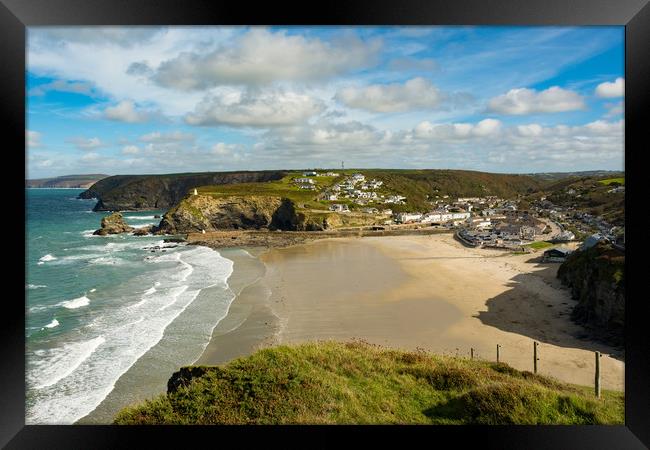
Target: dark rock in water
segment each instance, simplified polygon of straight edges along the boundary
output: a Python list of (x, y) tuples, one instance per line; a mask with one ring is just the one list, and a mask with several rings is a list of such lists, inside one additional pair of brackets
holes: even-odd
[(103, 218), (101, 222), (101, 228), (95, 231), (93, 234), (102, 236), (110, 234), (117, 234), (126, 232), (130, 232), (134, 231), (134, 228), (125, 223), (121, 213), (116, 212)]
[(136, 229), (133, 233), (136, 236), (142, 236), (150, 234), (152, 231), (153, 226), (146, 226), (148, 227), (144, 227)]
[(154, 218), (159, 219), (161, 218), (161, 215), (156, 214), (155, 216), (154, 214)]
[(163, 243), (181, 243), (187, 241), (183, 238), (165, 238), (167, 239), (163, 239)]

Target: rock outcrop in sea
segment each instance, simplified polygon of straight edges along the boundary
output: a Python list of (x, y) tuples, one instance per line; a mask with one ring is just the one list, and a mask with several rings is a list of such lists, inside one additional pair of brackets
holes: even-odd
[(102, 236), (110, 234), (117, 234), (127, 232), (131, 232), (135, 230), (134, 228), (130, 226), (125, 222), (121, 213), (115, 212), (106, 217), (102, 218), (101, 224), (101, 228), (95, 231), (93, 234)]

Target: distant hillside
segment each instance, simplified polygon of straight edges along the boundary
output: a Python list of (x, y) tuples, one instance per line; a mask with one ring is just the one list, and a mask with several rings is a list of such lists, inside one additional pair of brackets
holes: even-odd
[(430, 209), (429, 201), (447, 195), (452, 198), (459, 197), (488, 196), (495, 196), (503, 198), (513, 198), (520, 194), (525, 194), (536, 191), (543, 185), (542, 181), (526, 175), (500, 174), (461, 170), (361, 170), (362, 173), (369, 177), (374, 177), (384, 182), (387, 188), (408, 198), (406, 205), (393, 207), (393, 211), (425, 211)]
[(623, 173), (624, 172), (616, 171), (594, 170), (596, 171), (563, 172), (536, 173), (526, 174), (538, 179), (546, 181), (560, 180), (568, 178), (593, 177), (614, 177)]
[(101, 174), (88, 174), (84, 175), (70, 175), (51, 178), (36, 179), (26, 180), (26, 187), (31, 188), (88, 188), (98, 181), (109, 177), (109, 175)]
[(536, 193), (530, 197), (546, 196), (548, 200), (559, 206), (572, 207), (586, 211), (593, 215), (602, 217), (613, 225), (623, 226), (625, 217), (624, 210), (625, 195), (624, 191), (618, 191), (614, 188), (625, 186), (624, 174), (616, 172), (605, 175), (572, 177), (550, 182), (544, 186)]
[(285, 173), (281, 171), (242, 171), (238, 172), (221, 172), (187, 173), (156, 175), (121, 175), (105, 178), (92, 185), (88, 190), (80, 194), (79, 198), (97, 198), (98, 202), (95, 207), (94, 211), (111, 210), (167, 209), (179, 202), (191, 189), (199, 186), (208, 185), (270, 181), (282, 178)]
[(237, 359), (224, 366), (202, 366), (186, 367), (175, 373), (168, 382), (168, 393), (138, 405), (124, 409), (116, 416), (115, 423), (126, 425), (181, 424), (510, 424), (624, 424), (624, 397), (622, 392), (603, 391), (602, 399), (595, 399), (592, 388), (568, 385), (546, 377), (516, 370), (506, 364), (386, 349), (358, 342), (348, 343), (322, 342), (263, 349), (250, 356)]

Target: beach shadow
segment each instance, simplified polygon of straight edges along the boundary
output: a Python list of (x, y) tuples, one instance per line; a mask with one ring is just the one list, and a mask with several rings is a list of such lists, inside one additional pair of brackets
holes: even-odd
[(619, 360), (624, 361), (624, 348), (603, 340), (598, 334), (571, 320), (571, 313), (578, 301), (571, 298), (570, 291), (561, 285), (560, 281), (555, 277), (559, 263), (541, 263), (541, 257), (534, 257), (525, 262), (535, 265), (531, 267), (532, 272), (517, 274), (509, 280), (508, 290), (486, 301), (487, 311), (482, 311), (475, 315), (482, 323), (504, 331), (526, 336), (536, 341), (566, 348), (578, 348), (590, 351), (599, 351)]

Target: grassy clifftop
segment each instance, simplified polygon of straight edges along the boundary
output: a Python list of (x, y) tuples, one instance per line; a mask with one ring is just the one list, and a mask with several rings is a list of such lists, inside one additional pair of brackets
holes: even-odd
[(563, 384), (548, 378), (518, 371), (504, 364), (385, 349), (360, 342), (350, 343), (321, 342), (294, 346), (283, 346), (261, 350), (250, 356), (235, 360), (223, 367), (208, 367), (200, 366), (184, 368), (170, 379), (167, 393), (142, 404), (122, 410), (115, 419), (116, 424), (429, 424), (623, 424), (624, 394), (605, 391), (601, 399), (594, 398), (592, 389)]

